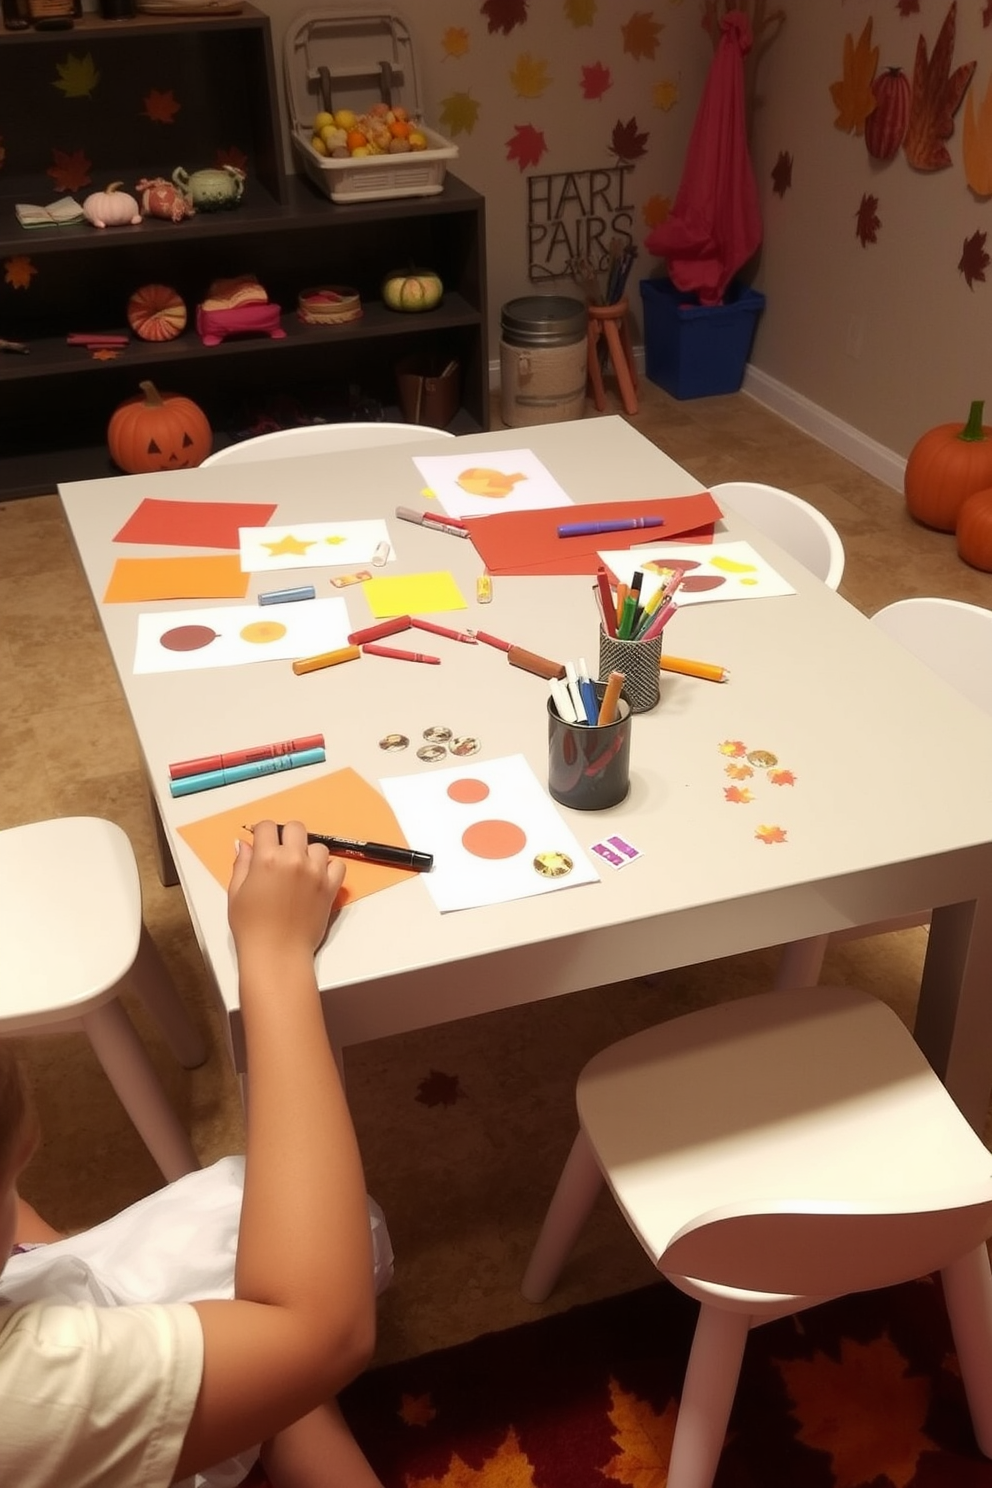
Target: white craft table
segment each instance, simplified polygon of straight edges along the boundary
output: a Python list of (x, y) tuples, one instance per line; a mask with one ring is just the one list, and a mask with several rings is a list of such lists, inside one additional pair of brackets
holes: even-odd
[[(667, 632), (672, 652), (721, 663), (733, 672), (723, 686), (663, 673), (661, 707), (634, 720), (631, 795), (605, 814), (564, 813), (583, 846), (619, 830), (644, 856), (620, 872), (601, 866), (601, 882), (502, 905), (440, 915), (419, 877), (355, 903), (338, 917), (316, 963), (329, 1027), (339, 1046), (630, 977), (934, 908), (916, 1035), (973, 1123), (982, 1125), (992, 1084), (992, 723), (766, 539), (735, 518), (727, 534), (749, 540), (797, 588), (794, 596), (684, 607)], [(436, 615), (440, 624), (475, 625), (557, 660), (597, 654), (597, 623), (589, 578), (495, 578), (493, 603), (477, 608), (474, 595), (480, 563), (470, 543), (393, 519), (396, 504), (420, 505), (422, 485), (412, 454), (454, 452), (451, 440), (254, 464), (61, 485), (62, 502), (115, 662), (200, 946), (229, 1019), (233, 1058), (243, 1062), (235, 967), (222, 890), (175, 831), (180, 825), (312, 777), (311, 769), (173, 801), (167, 787), (169, 762), (322, 730), (327, 739), (327, 772), (349, 765), (373, 783), (388, 775), (431, 769), (413, 756), (423, 728), (441, 723), (482, 740), (482, 760), (520, 752), (546, 781), (546, 685), (493, 650), (436, 639), (439, 667), (363, 660), (297, 678), (287, 662), (155, 675), (132, 675), (136, 616), (146, 606), (99, 603), (116, 556), (146, 551), (110, 540), (142, 498), (279, 501), (275, 522), (387, 515), (402, 570), (451, 569), (468, 601), (467, 611)], [(619, 418), (607, 418), (463, 437), (460, 451), (531, 448), (576, 502), (687, 494), (700, 484)], [(797, 780), (747, 805), (727, 803), (722, 740), (772, 751)], [(360, 589), (345, 590), (354, 627), (372, 623)], [(394, 730), (411, 736), (409, 751), (385, 754), (377, 741)], [(287, 576), (330, 595), (327, 568)], [(787, 842), (768, 846), (753, 835), (763, 822), (785, 827)], [(278, 586), (271, 573), (253, 576), (249, 593)]]

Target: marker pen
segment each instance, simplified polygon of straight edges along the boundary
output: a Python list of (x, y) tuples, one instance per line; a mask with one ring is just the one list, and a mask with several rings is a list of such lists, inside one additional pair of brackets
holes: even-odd
[(285, 771), (325, 761), (326, 756), (324, 748), (316, 748), (291, 754), (182, 777), (170, 781), (170, 793), (174, 798)]

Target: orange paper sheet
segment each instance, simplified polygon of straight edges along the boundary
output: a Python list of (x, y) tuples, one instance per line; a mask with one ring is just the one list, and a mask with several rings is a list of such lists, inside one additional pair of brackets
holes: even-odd
[(142, 602), (155, 600), (245, 598), (251, 577), (241, 571), (239, 554), (222, 555), (151, 558), (119, 558), (116, 562), (103, 598), (103, 603)]
[[(260, 820), (303, 821), (309, 831), (409, 847), (393, 813), (383, 796), (349, 767), (313, 780), (256, 799), (179, 828), (180, 834), (226, 892), (233, 867), (233, 845), (236, 838), (250, 843), (252, 835), (243, 828)], [(410, 878), (412, 871), (348, 859), (344, 884), (337, 903), (341, 906)]]
[[(595, 574), (600, 562), (597, 551), (608, 545), (618, 550), (651, 541), (666, 542), (692, 535), (693, 542), (707, 542), (712, 536), (712, 525), (723, 514), (711, 494), (706, 492), (682, 497), (632, 501), (615, 501), (503, 513), (466, 520), (471, 540), (491, 575)], [(664, 527), (559, 539), (557, 531), (559, 525), (613, 520), (623, 516), (648, 516), (663, 516)]]

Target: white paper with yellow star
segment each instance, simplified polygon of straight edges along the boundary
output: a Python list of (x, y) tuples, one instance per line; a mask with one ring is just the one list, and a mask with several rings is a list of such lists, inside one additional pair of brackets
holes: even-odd
[(293, 525), (239, 528), (241, 570), (245, 573), (330, 566), (367, 567), (382, 543), (389, 547), (388, 563), (396, 558), (385, 519), (371, 519), (358, 521), (303, 523)]
[(138, 614), (134, 674), (213, 668), (276, 660), (285, 661), (322, 654), (346, 646), (350, 625), (346, 601), (339, 596), (277, 606), (237, 605), (185, 610), (166, 610)]

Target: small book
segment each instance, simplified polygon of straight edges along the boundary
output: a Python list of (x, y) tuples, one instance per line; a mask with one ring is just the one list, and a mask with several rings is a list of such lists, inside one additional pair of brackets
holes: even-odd
[(15, 207), (17, 218), (21, 226), (27, 228), (78, 225), (85, 220), (81, 204), (71, 197), (60, 198), (46, 206), (18, 203)]

